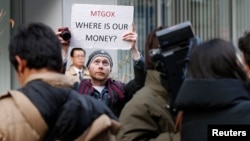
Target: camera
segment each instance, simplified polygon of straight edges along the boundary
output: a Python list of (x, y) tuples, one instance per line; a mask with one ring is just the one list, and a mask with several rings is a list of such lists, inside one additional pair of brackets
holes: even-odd
[(69, 41), (71, 38), (71, 34), (68, 28), (69, 27), (61, 27), (63, 28), (60, 28), (57, 30), (61, 32), (60, 36), (64, 39), (62, 40)]
[(161, 81), (162, 85), (167, 89), (171, 96), (170, 99), (170, 107), (174, 107), (173, 104), (176, 97), (178, 93), (180, 87), (184, 79), (185, 79), (187, 62), (189, 58), (189, 52), (191, 49), (191, 47), (198, 43), (197, 40), (199, 40), (194, 34), (191, 24), (189, 21), (165, 28), (156, 32), (156, 36), (159, 42), (159, 48), (150, 50), (150, 56), (156, 70), (161, 72), (162, 74), (160, 78), (165, 80), (166, 81)]
[(165, 49), (169, 50), (173, 48), (181, 47), (186, 46), (189, 44), (189, 40), (194, 37), (194, 35), (191, 24), (189, 21), (187, 21), (182, 23), (169, 27), (166, 28), (156, 32), (156, 35), (159, 41), (160, 47), (161, 49)]

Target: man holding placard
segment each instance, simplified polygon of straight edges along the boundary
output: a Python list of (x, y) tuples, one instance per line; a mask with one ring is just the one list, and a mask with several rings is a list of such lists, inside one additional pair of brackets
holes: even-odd
[[(133, 6), (98, 5), (73, 4), (71, 18), (71, 29), (72, 37), (70, 41), (71, 47), (80, 46), (86, 49), (94, 49), (88, 58), (87, 66), (91, 79), (84, 79), (79, 83), (75, 83), (76, 89), (79, 92), (84, 95), (89, 95), (107, 104), (112, 111), (118, 116), (126, 102), (132, 98), (132, 95), (144, 85), (146, 74), (144, 58), (139, 52), (136, 45), (137, 35), (133, 21)], [(106, 50), (110, 49), (116, 50), (118, 49), (129, 50), (130, 48), (134, 62), (134, 72), (135, 78), (126, 83), (127, 84), (111, 79), (110, 76), (115, 64), (109, 52)]]
[(115, 80), (111, 79), (109, 76), (112, 70), (113, 62), (112, 58), (108, 52), (104, 50), (96, 50), (89, 56), (88, 60), (87, 65), (91, 79), (83, 79), (77, 87), (78, 92), (84, 95), (89, 95), (107, 104), (118, 117), (121, 111), (121, 110), (127, 101), (129, 101), (132, 97), (132, 95), (144, 85), (146, 75), (144, 59), (140, 54), (135, 44), (136, 44), (137, 35), (134, 28), (133, 31), (127, 33), (122, 37), (126, 41), (131, 42), (131, 52), (133, 56), (134, 64), (134, 70), (135, 78), (127, 83), (125, 84)]

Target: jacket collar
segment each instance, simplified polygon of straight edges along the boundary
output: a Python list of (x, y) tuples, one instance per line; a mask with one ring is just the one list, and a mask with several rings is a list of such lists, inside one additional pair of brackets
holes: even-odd
[[(71, 73), (69, 74), (76, 75), (79, 73), (75, 70), (77, 69), (72, 65), (69, 65), (71, 66), (68, 68), (68, 71)], [(84, 77), (87, 76), (89, 76), (89, 72), (87, 68), (85, 67), (84, 66), (82, 70), (81, 70), (83, 73)]]
[(157, 93), (159, 95), (165, 99), (166, 99), (166, 98), (168, 94), (167, 90), (162, 86), (161, 81), (161, 73), (155, 70), (147, 70), (147, 74), (145, 82), (145, 86), (151, 89)]
[(73, 87), (73, 82), (66, 76), (62, 74), (58, 73), (50, 72), (46, 72), (48, 73), (44, 73), (34, 74), (30, 75), (25, 81), (24, 85), (25, 85), (30, 82), (34, 80), (40, 80), (45, 82), (53, 86), (58, 87)]

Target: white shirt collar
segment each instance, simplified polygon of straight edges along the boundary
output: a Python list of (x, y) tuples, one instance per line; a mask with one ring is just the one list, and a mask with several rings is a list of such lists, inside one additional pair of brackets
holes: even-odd
[(77, 73), (77, 75), (79, 71), (82, 72), (84, 71), (81, 69), (79, 69), (74, 66), (73, 67), (74, 69)]

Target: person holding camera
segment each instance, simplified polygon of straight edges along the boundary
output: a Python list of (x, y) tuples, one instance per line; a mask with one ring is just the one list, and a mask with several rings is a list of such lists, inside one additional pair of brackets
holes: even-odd
[[(70, 141), (74, 140), (81, 136), (97, 118), (106, 114), (105, 122), (107, 118), (115, 121), (119, 120), (105, 104), (89, 96), (82, 96), (74, 90), (72, 89), (73, 83), (64, 75), (60, 74), (62, 66), (61, 44), (54, 32), (49, 26), (41, 23), (31, 23), (20, 28), (17, 32), (11, 39), (9, 45), (9, 58), (16, 71), (17, 77), (21, 86), (18, 90), (11, 90), (0, 96), (0, 123), (0, 140), (13, 141), (36, 141), (40, 140), (49, 141), (59, 140)], [(112, 125), (109, 121), (107, 125)]]
[(59, 28), (58, 31), (57, 33), (56, 31), (56, 34), (61, 43), (62, 47), (61, 51), (63, 62), (63, 68), (62, 73), (64, 74), (66, 70), (67, 64), (68, 55), (69, 53), (68, 54), (70, 44), (71, 34), (68, 28), (69, 27), (61, 27), (63, 28)]
[(153, 49), (158, 49), (159, 45), (159, 42), (155, 33), (165, 28), (161, 26), (149, 32), (146, 40), (145, 49), (145, 57), (147, 70), (147, 74), (144, 86), (134, 94), (133, 98), (126, 104), (121, 113), (119, 119), (122, 125), (121, 128), (116, 137), (120, 141), (130, 141), (135, 140), (146, 141), (150, 140), (159, 141), (180, 141), (180, 135), (175, 129), (174, 119), (169, 108), (166, 106), (169, 105), (171, 94), (167, 91), (166, 84), (172, 82), (167, 82), (165, 78), (163, 73), (159, 71), (155, 68), (155, 64), (152, 60), (149, 52)]

